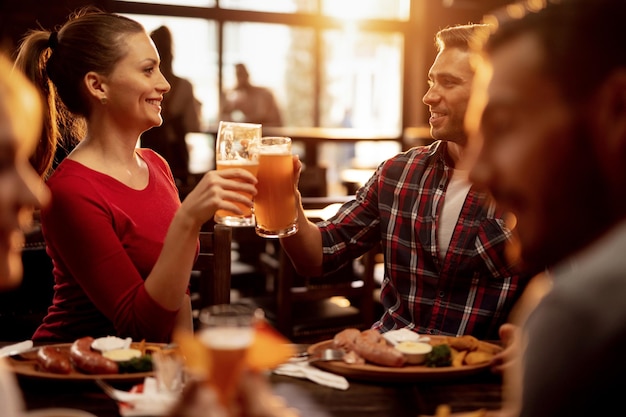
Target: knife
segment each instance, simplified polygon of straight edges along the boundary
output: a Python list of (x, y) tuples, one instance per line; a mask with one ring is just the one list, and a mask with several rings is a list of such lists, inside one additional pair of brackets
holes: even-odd
[(33, 344), (32, 340), (27, 340), (22, 342), (17, 343), (0, 348), (0, 358), (15, 355), (31, 349), (33, 348)]

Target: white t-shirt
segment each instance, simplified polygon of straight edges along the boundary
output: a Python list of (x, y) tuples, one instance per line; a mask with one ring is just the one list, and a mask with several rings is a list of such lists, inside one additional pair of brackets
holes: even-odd
[(446, 191), (445, 197), (441, 214), (438, 225), (438, 245), (441, 260), (445, 257), (454, 229), (458, 220), (461, 209), (471, 186), (469, 179), (469, 171), (455, 169)]

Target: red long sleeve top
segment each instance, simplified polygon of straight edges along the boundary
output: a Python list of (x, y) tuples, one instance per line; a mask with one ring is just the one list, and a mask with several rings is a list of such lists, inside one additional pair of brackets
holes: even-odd
[(171, 172), (165, 160), (151, 150), (138, 148), (138, 153), (149, 167), (149, 184), (142, 190), (132, 189), (111, 177), (91, 169), (75, 161), (67, 159), (62, 162), (48, 181), (52, 196), (51, 204), (42, 211), (42, 228), (49, 254), (52, 259), (55, 282), (53, 302), (42, 324), (35, 332), (32, 340), (72, 341), (80, 337), (113, 335), (154, 342), (169, 342), (177, 313), (164, 308), (149, 296), (144, 287), (144, 281), (151, 271), (161, 251), (167, 231), (175, 213), (181, 204)]

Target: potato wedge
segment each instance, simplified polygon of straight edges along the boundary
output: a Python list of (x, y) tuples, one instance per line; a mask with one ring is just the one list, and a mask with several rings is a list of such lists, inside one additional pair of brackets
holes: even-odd
[(491, 361), (494, 356), (493, 353), (486, 352), (478, 350), (476, 350), (467, 353), (464, 360), (466, 365), (475, 365), (480, 364)]
[(465, 358), (468, 352), (469, 351), (463, 350), (465, 351), (456, 351), (456, 354), (453, 354), (452, 359), (452, 366), (455, 367), (459, 367), (463, 366)]

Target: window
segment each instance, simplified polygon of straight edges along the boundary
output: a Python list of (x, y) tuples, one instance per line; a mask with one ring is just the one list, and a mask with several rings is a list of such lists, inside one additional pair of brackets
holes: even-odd
[[(205, 127), (218, 122), (220, 93), (234, 86), (234, 64), (241, 61), (247, 65), (252, 83), (270, 88), (276, 97), (285, 125), (303, 127), (350, 127), (368, 129), (375, 127), (382, 130), (402, 132), (402, 87), (405, 28), (401, 23), (409, 18), (409, 0), (219, 0), (219, 6), (215, 0), (151, 0), (145, 3), (137, 0), (118, 2), (120, 12), (141, 22), (149, 31), (161, 25), (167, 25), (172, 30), (175, 46), (174, 69), (179, 75), (191, 80), (201, 104)], [(124, 10), (141, 10), (141, 14)], [(198, 8), (206, 9), (206, 13), (199, 13)]]
[[(215, 5), (215, 0), (150, 0), (149, 3), (158, 4), (172, 5), (189, 6), (212, 7), (216, 6)], [(140, 3), (146, 3), (142, 0), (125, 0), (129, 2)]]
[(314, 126), (315, 87), (313, 46), (315, 33), (309, 28), (295, 27), (279, 24), (253, 23), (224, 23), (223, 85), (225, 90), (233, 88), (236, 83), (234, 65), (240, 62), (245, 64), (250, 74), (250, 79), (253, 84), (269, 88), (273, 93), (280, 109), (284, 125), (291, 126)]
[(402, 54), (403, 44), (402, 37), (396, 33), (360, 32), (350, 27), (340, 30), (331, 30), (323, 32), (322, 63), (321, 116), (320, 125), (324, 127), (354, 127), (368, 129), (385, 127), (399, 129), (401, 125), (402, 75)]
[(410, 0), (322, 0), (322, 10), (323, 14), (340, 18), (359, 19), (389, 19), (408, 20), (409, 16)]
[(220, 0), (220, 7), (230, 9), (245, 10), (249, 10), (269, 12), (291, 13), (302, 12), (313, 13), (316, 9), (316, 0), (260, 0)]
[[(285, 126), (299, 128), (351, 128), (368, 132), (384, 132), (393, 141), (376, 143), (322, 143), (317, 151), (317, 164), (326, 167), (330, 195), (343, 193), (341, 182), (361, 182), (361, 172), (358, 181), (343, 178), (346, 168), (370, 170), (383, 160), (401, 150), (398, 139), (403, 135), (403, 81), (409, 30), (411, 23), (410, 0), (151, 0), (147, 1), (127, 0), (115, 2), (116, 11), (139, 21), (150, 31), (161, 25), (169, 26), (174, 38), (174, 72), (192, 82), (196, 96), (202, 103), (203, 126), (209, 131), (215, 128), (220, 118), (220, 101), (236, 83), (234, 64), (243, 62), (249, 71), (252, 84), (270, 89), (276, 100)], [(204, 136), (196, 135), (192, 148), (212, 142)], [(302, 156), (304, 144), (296, 141), (294, 151)]]

